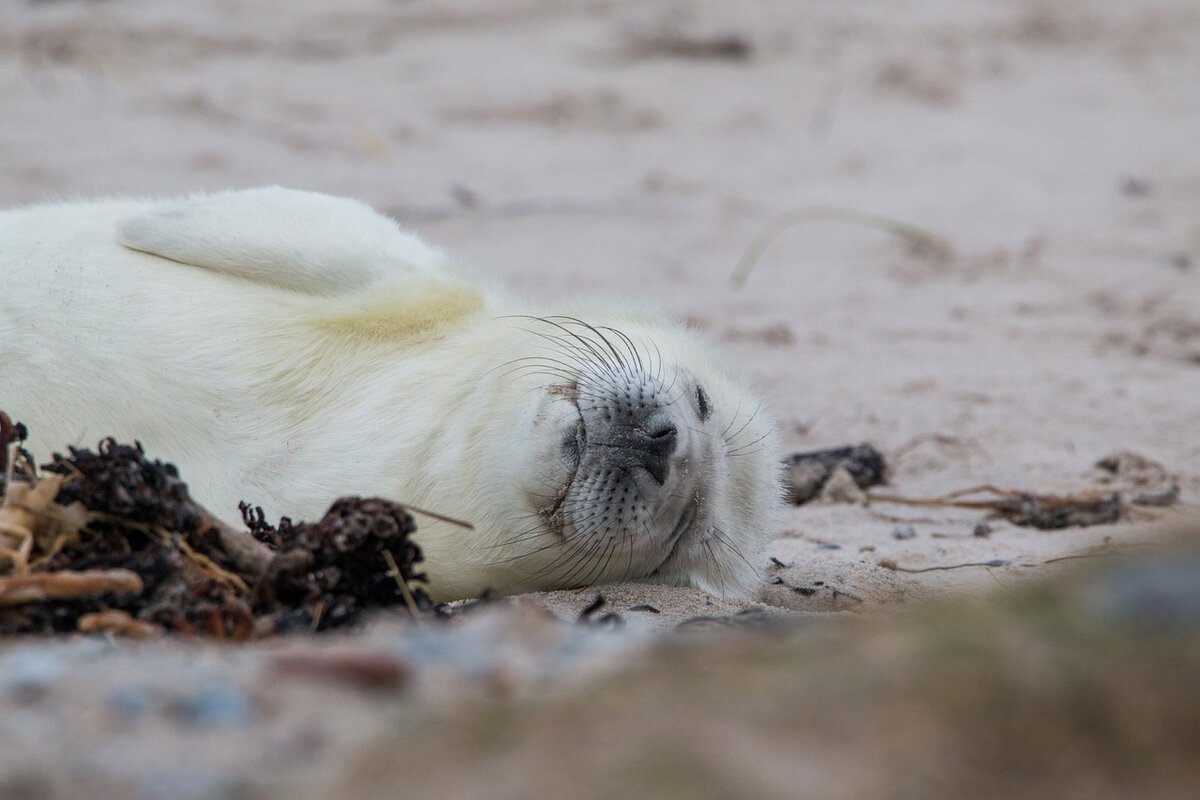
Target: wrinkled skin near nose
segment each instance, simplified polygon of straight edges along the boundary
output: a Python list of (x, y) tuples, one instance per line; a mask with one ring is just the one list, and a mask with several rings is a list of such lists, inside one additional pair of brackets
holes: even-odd
[(665, 484), (670, 474), (672, 459), (679, 447), (678, 429), (668, 413), (660, 408), (652, 407), (644, 409), (636, 409), (623, 415), (624, 419), (608, 420), (592, 425), (592, 434), (589, 438), (588, 445), (609, 450), (606, 461), (613, 467), (632, 470), (636, 468), (645, 469), (659, 485)]

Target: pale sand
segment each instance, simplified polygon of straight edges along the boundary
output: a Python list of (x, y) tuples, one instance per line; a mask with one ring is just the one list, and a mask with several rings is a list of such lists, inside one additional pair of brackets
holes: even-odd
[[(342, 2), (144, 2), (116, 1), (0, 4), (0, 204), (86, 195), (164, 193), (274, 183), (363, 197), (451, 252), (538, 297), (627, 292), (630, 286), (706, 331), (761, 384), (789, 451), (867, 441), (892, 458), (892, 492), (923, 497), (986, 483), (1041, 492), (1096, 486), (1087, 473), (1098, 457), (1128, 449), (1159, 462), (1178, 477), (1186, 513), (1200, 488), (1200, 7), (1190, 0), (1055, 2), (674, 2)], [(815, 504), (787, 511), (771, 553), (787, 566), (768, 570), (761, 600), (770, 607), (823, 611), (887, 606), (945, 588), (1008, 587), (1049, 559), (1145, 541), (1145, 528), (1134, 523), (1050, 532), (997, 524), (988, 538), (972, 536), (979, 512)], [(778, 215), (815, 208), (876, 214), (915, 225), (945, 240), (945, 250), (921, 252), (876, 227), (817, 217), (786, 230), (769, 246), (741, 290), (729, 278), (753, 238)], [(673, 28), (695, 38), (736, 32), (754, 47), (746, 61), (649, 54), (637, 43)], [(650, 602), (675, 620), (713, 610), (693, 592), (624, 587), (603, 590), (621, 607)], [(1008, 566), (910, 574), (881, 568), (881, 558), (915, 568), (1002, 559)], [(549, 594), (541, 602), (572, 618), (596, 593)], [(724, 612), (765, 607), (750, 602), (718, 607)], [(820, 590), (802, 595), (771, 579)], [(892, 537), (906, 523), (916, 537)]]

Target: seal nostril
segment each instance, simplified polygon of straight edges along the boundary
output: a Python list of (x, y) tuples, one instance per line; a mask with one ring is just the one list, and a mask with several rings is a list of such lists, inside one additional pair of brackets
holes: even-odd
[(677, 436), (677, 428), (672, 424), (668, 424), (651, 434), (651, 439), (660, 440)]

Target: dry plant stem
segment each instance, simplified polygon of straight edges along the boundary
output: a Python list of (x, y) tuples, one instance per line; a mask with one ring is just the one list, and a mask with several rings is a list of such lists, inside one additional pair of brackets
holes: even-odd
[(142, 579), (133, 571), (122, 569), (70, 572), (58, 572), (0, 578), (0, 607), (50, 600), (90, 597), (109, 593), (140, 594), (143, 589)]
[(950, 251), (949, 244), (941, 237), (920, 227), (884, 216), (848, 209), (818, 206), (801, 209), (784, 214), (771, 221), (751, 243), (740, 260), (731, 277), (731, 284), (739, 288), (744, 285), (750, 273), (760, 260), (767, 247), (784, 231), (798, 224), (815, 220), (835, 220), (881, 230), (904, 240), (913, 246), (925, 248), (933, 252), (946, 253)]
[(160, 626), (134, 619), (127, 612), (119, 610), (102, 611), (82, 615), (77, 622), (77, 629), (81, 632), (87, 633), (98, 632), (121, 635), (133, 638), (148, 638), (161, 635), (164, 631)]
[(384, 550), (383, 556), (389, 568), (388, 575), (392, 577), (401, 591), (411, 614), (414, 620), (419, 620), (420, 616), (418, 607), (396, 562), (394, 557), (390, 551)]

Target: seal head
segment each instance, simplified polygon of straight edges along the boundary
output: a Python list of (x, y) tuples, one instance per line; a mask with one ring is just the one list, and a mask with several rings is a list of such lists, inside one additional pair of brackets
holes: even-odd
[(541, 340), (542, 354), (521, 359), (516, 371), (541, 377), (543, 384), (534, 388), (530, 463), (540, 463), (545, 468), (528, 470), (521, 491), (533, 521), (502, 541), (502, 548), (521, 552), (535, 569), (528, 576), (532, 583), (567, 586), (645, 578), (673, 584), (689, 584), (717, 593), (743, 593), (757, 578), (751, 561), (765, 543), (778, 502), (779, 481), (776, 434), (758, 403), (705, 353), (700, 357), (697, 337), (672, 326), (655, 326), (632, 317), (608, 326), (574, 317), (545, 317), (528, 320), (525, 328)]

